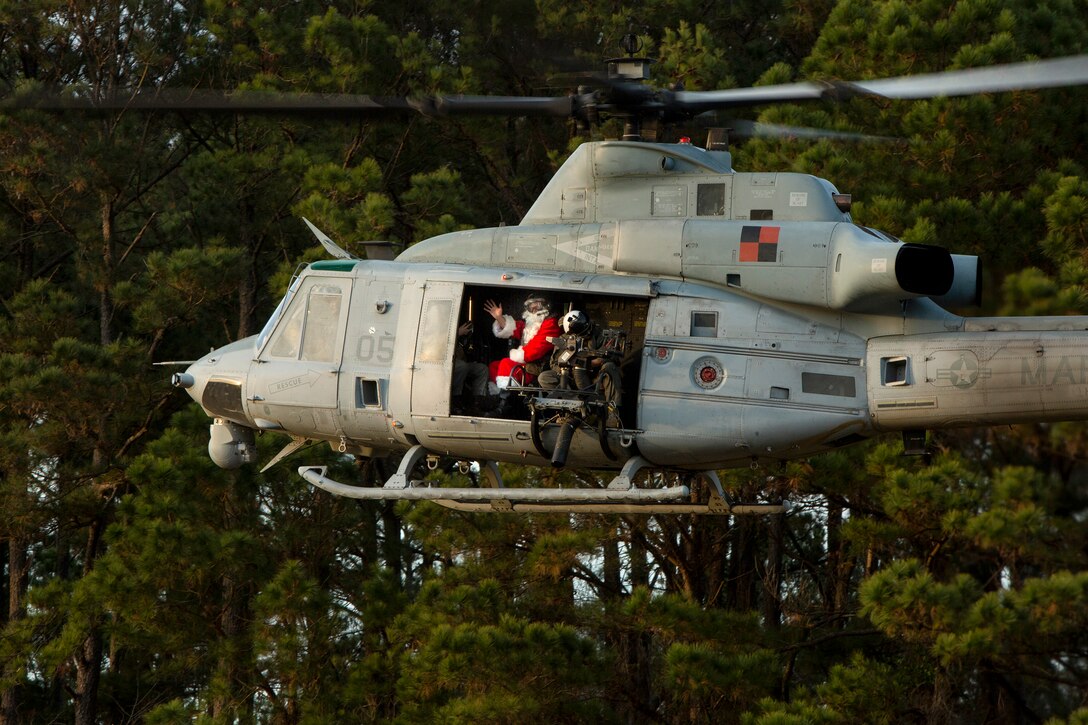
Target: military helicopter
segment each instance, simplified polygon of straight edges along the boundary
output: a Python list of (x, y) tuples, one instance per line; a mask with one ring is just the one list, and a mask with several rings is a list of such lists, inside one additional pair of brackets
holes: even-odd
[[(904, 99), (1065, 86), (1088, 83), (1088, 56), (854, 83), (802, 83), (704, 92), (664, 91), (647, 86), (649, 60), (629, 55), (610, 61), (607, 81), (562, 98), (466, 97), (325, 100), (191, 94), (171, 101), (206, 110), (353, 108), (365, 115), (487, 113), (568, 116), (590, 125), (607, 116), (624, 120), (624, 138), (584, 143), (562, 165), (518, 225), (450, 233), (419, 242), (393, 259), (356, 259), (307, 221), (332, 258), (303, 268), (260, 333), (213, 351), (172, 377), (213, 418), (208, 453), (228, 470), (255, 461), (255, 433), (278, 431), (291, 439), (265, 468), (317, 440), (342, 453), (367, 459), (401, 455), (396, 472), (379, 488), (332, 481), (325, 467), (301, 466), (300, 476), (330, 493), (361, 499), (430, 500), (459, 510), (740, 514), (782, 511), (781, 502), (740, 504), (728, 497), (714, 471), (809, 456), (897, 430), (908, 454), (924, 454), (928, 429), (1088, 418), (1088, 317), (963, 318), (944, 309), (978, 302), (979, 259), (901, 240), (851, 221), (850, 198), (825, 179), (794, 173), (737, 172), (720, 137), (712, 133), (706, 145), (644, 141), (644, 127), (740, 106), (867, 95)], [(578, 312), (597, 329), (595, 340), (568, 333), (548, 340), (575, 363), (556, 389), (525, 383), (505, 389), (515, 404), (496, 410), (465, 410), (452, 390), (459, 334), (471, 325), (477, 363), (512, 357), (497, 332), (508, 323), (485, 308), (520, 311), (523, 299), (544, 296), (552, 317)], [(614, 470), (603, 488), (504, 487), (498, 463)], [(419, 471), (449, 464), (467, 475), (464, 486), (438, 486), (417, 477)], [(125, 107), (162, 107), (164, 97), (122, 99)]]

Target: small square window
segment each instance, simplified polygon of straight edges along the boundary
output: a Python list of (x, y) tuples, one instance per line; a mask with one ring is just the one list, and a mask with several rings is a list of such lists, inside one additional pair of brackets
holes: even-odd
[(717, 337), (718, 319), (718, 312), (707, 312), (693, 311), (691, 314), (691, 330), (690, 335), (693, 337)]
[(789, 388), (773, 386), (770, 389), (770, 398), (776, 400), (789, 400), (790, 394)]
[(881, 358), (881, 378), (883, 386), (904, 386), (909, 385), (909, 357), (903, 356), (896, 357), (887, 357)]
[(697, 188), (697, 216), (723, 216), (725, 212), (725, 185), (721, 183), (714, 184), (699, 184)]
[(380, 407), (379, 381), (357, 378), (356, 393), (356, 408)]

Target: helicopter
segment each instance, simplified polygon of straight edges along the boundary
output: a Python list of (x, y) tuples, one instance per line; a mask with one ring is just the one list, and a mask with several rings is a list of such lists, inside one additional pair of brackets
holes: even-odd
[[(396, 470), (380, 487), (335, 482), (321, 466), (299, 466), (303, 479), (333, 494), (359, 499), (426, 500), (463, 511), (751, 514), (782, 512), (788, 502), (736, 502), (724, 491), (716, 470), (804, 458), (894, 431), (902, 434), (905, 454), (925, 456), (927, 430), (1088, 418), (1088, 317), (963, 317), (946, 310), (980, 301), (980, 259), (910, 242), (852, 222), (850, 198), (827, 180), (799, 173), (736, 172), (722, 134), (712, 131), (705, 146), (647, 140), (655, 126), (713, 111), (769, 103), (870, 96), (905, 99), (1078, 85), (1088, 82), (1088, 56), (851, 83), (808, 83), (699, 92), (656, 90), (647, 85), (649, 59), (629, 56), (610, 60), (607, 81), (554, 98), (464, 96), (417, 99), (325, 99), (191, 93), (180, 99), (161, 94), (117, 100), (118, 106), (158, 108), (174, 103), (199, 111), (260, 109), (289, 112), (312, 106), (356, 109), (361, 115), (490, 113), (565, 116), (589, 125), (609, 116), (624, 120), (623, 138), (583, 143), (560, 167), (518, 225), (446, 233), (415, 244), (393, 258), (371, 243), (366, 260), (354, 257), (307, 220), (307, 226), (331, 257), (302, 268), (260, 333), (212, 351), (172, 377), (212, 418), (208, 450), (215, 464), (230, 470), (256, 461), (255, 434), (276, 431), (290, 440), (264, 469), (316, 441), (359, 459), (400, 457)], [(530, 298), (543, 298), (550, 317), (581, 315), (597, 332), (593, 340), (568, 333), (547, 338), (561, 385), (549, 390), (524, 377), (504, 389), (509, 406), (466, 408), (451, 385), (466, 329), (474, 364), (515, 357), (498, 332), (507, 323), (485, 309), (517, 310)], [(611, 471), (615, 476), (602, 487), (506, 487), (499, 470), (500, 462)], [(448, 464), (465, 476), (466, 486), (435, 485), (416, 474)]]

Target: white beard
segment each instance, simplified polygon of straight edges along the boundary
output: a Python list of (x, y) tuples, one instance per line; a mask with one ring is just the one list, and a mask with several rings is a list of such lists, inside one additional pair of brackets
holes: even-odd
[(545, 309), (535, 313), (528, 311), (523, 312), (522, 318), (526, 323), (522, 332), (521, 339), (523, 344), (533, 339), (540, 330), (543, 322), (548, 317), (548, 313)]

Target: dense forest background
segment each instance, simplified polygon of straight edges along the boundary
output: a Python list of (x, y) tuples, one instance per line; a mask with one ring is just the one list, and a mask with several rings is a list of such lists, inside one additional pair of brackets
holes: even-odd
[[(219, 471), (206, 457), (207, 419), (152, 361), (188, 359), (259, 329), (298, 263), (323, 256), (298, 218), (303, 214), (362, 257), (361, 240), (390, 239), (400, 248), (441, 231), (516, 223), (562, 159), (584, 138), (564, 122), (512, 118), (366, 119), (182, 113), (50, 113), (0, 112), (0, 723), (341, 722), (903, 723), (1088, 723), (1088, 428), (1082, 423), (940, 433), (931, 462), (902, 457), (897, 437), (776, 469), (722, 472), (725, 485), (740, 496), (788, 496), (796, 505), (787, 515), (752, 518), (460, 514), (431, 506), (349, 502), (312, 489), (284, 465), (263, 474)], [(594, 0), (356, 0), (4, 0), (0, 2), (0, 96), (60, 88), (96, 97), (156, 86), (402, 95), (438, 93), (562, 94), (576, 70), (597, 70), (633, 26), (655, 63), (654, 82), (696, 90), (824, 77), (863, 79), (1088, 52), (1088, 11), (1083, 0), (814, 0), (646, 1), (630, 6)], [(1075, 89), (908, 103), (867, 100), (752, 110), (751, 118), (899, 138), (898, 144), (755, 139), (734, 148), (737, 169), (802, 171), (824, 176), (855, 198), (854, 219), (902, 238), (984, 256), (988, 314), (1088, 314), (1088, 94)], [(344, 479), (375, 480), (379, 472), (314, 448)], [(706, 133), (693, 127), (665, 130), (664, 140)], [(283, 443), (268, 435), (260, 441), (265, 460)], [(553, 474), (508, 470), (518, 480)]]

